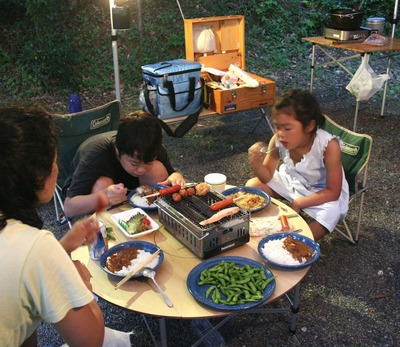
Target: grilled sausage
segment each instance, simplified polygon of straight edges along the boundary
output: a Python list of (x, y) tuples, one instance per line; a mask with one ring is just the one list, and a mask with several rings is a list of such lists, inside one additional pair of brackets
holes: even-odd
[(280, 218), (280, 220), (282, 228), (281, 230), (286, 232), (290, 230), (290, 228), (287, 217), (285, 216), (287, 215), (281, 215)]
[(214, 203), (211, 205), (210, 206), (210, 210), (213, 211), (217, 211), (225, 208), (231, 205), (234, 201), (235, 200), (231, 197), (229, 197), (225, 199)]
[(163, 196), (166, 195), (176, 193), (181, 189), (181, 186), (179, 185), (174, 185), (174, 186), (163, 188), (159, 190), (159, 195)]

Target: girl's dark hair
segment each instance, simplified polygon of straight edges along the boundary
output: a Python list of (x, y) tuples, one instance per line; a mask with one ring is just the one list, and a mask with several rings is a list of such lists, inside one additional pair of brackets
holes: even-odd
[(119, 156), (126, 154), (146, 163), (153, 161), (159, 154), (162, 146), (162, 130), (157, 118), (143, 111), (135, 111), (121, 118), (116, 137), (116, 146), (119, 152)]
[(302, 90), (296, 89), (286, 91), (279, 96), (276, 101), (272, 109), (273, 114), (279, 112), (286, 109), (295, 111), (294, 112), (297, 120), (302, 123), (303, 127), (309, 125), (312, 120), (315, 120), (316, 126), (313, 130), (313, 132), (316, 132), (317, 128), (323, 126), (325, 119), (320, 109), (319, 104), (317, 100), (310, 92)]
[(35, 208), (38, 202), (37, 193), (43, 189), (46, 179), (50, 176), (57, 149), (57, 128), (49, 113), (39, 106), (14, 106), (0, 109), (0, 206), (2, 225), (7, 218), (14, 218), (20, 220), (24, 223), (42, 229), (43, 223)]

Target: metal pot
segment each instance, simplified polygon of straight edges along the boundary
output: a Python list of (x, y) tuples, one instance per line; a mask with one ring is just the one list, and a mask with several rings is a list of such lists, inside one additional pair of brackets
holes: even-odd
[(378, 34), (383, 35), (384, 35), (385, 27), (385, 18), (381, 17), (371, 17), (366, 20), (366, 27), (378, 30)]
[(360, 10), (350, 9), (335, 9), (330, 11), (330, 27), (335, 29), (342, 30), (356, 30), (360, 28), (362, 20), (364, 16), (365, 12)]

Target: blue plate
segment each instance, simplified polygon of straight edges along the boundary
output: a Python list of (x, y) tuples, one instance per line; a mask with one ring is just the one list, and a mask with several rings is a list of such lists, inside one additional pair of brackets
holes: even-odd
[[(240, 192), (244, 192), (258, 195), (264, 198), (266, 201), (264, 205), (258, 208), (252, 209), (248, 211), (253, 212), (251, 213), (257, 212), (263, 209), (269, 205), (271, 200), (270, 195), (260, 189), (251, 187), (242, 186), (238, 186), (236, 187), (230, 188), (222, 192), (223, 196), (228, 196)], [(241, 202), (239, 201), (236, 203), (238, 204)]]
[(214, 303), (210, 296), (206, 299), (206, 291), (211, 285), (207, 284), (198, 286), (201, 272), (218, 264), (223, 260), (230, 262), (235, 261), (236, 265), (243, 266), (247, 264), (253, 267), (264, 268), (267, 278), (274, 276), (270, 270), (264, 265), (254, 260), (242, 257), (232, 256), (224, 256), (206, 260), (201, 263), (192, 269), (187, 278), (187, 286), (189, 291), (196, 300), (200, 303), (213, 309), (225, 311), (233, 311), (246, 309), (258, 306), (266, 301), (274, 292), (276, 285), (275, 279), (270, 282), (266, 287), (263, 293), (263, 297), (258, 301), (235, 305), (227, 305)]
[[(151, 253), (155, 253), (159, 248), (159, 247), (152, 243), (144, 241), (127, 241), (129, 242), (124, 242), (116, 245), (111, 248), (101, 256), (100, 261), (100, 265), (103, 270), (107, 273), (114, 276), (123, 278), (124, 276), (113, 273), (108, 270), (105, 265), (107, 258), (116, 252), (122, 249), (129, 248), (137, 248)], [(159, 254), (159, 260), (157, 264), (153, 269), (156, 270), (162, 263), (164, 259), (164, 254), (162, 250)], [(142, 277), (140, 273), (133, 276), (132, 275), (132, 279)]]
[[(149, 205), (146, 203), (142, 204), (137, 202), (135, 204), (135, 198), (140, 198), (140, 194), (136, 191), (133, 191), (129, 193), (127, 197), (128, 201), (131, 206), (140, 208), (144, 210), (155, 210), (158, 208), (156, 204), (154, 203), (150, 205)], [(151, 187), (158, 190), (164, 188), (168, 187), (167, 186), (161, 185), (150, 185), (150, 187)]]
[[(288, 233), (276, 233), (268, 236), (264, 238), (259, 242), (258, 247), (258, 252), (263, 259), (272, 265), (287, 269), (294, 270), (301, 269), (307, 267), (313, 263), (319, 258), (320, 254), (320, 248), (318, 243), (311, 239), (307, 237), (300, 234), (287, 232)], [(289, 265), (280, 263), (269, 259), (268, 255), (265, 255), (262, 249), (266, 243), (272, 240), (280, 240), (290, 235), (295, 240), (301, 241), (310, 247), (313, 251), (311, 260), (307, 262), (301, 264), (295, 265)]]

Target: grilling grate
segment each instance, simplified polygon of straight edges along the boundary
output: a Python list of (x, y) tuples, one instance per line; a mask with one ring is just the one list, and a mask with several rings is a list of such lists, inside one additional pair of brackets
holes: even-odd
[(155, 204), (159, 207), (158, 212), (159, 220), (166, 228), (171, 233), (186, 246), (197, 255), (202, 258), (207, 258), (233, 248), (243, 245), (249, 241), (249, 212), (241, 208), (239, 212), (232, 216), (226, 217), (217, 222), (202, 227), (199, 223), (217, 213), (210, 210), (209, 206), (213, 203), (224, 199), (225, 197), (211, 190), (209, 193), (203, 196), (193, 195), (195, 196), (184, 198), (178, 202), (173, 201), (171, 196), (159, 196)]

